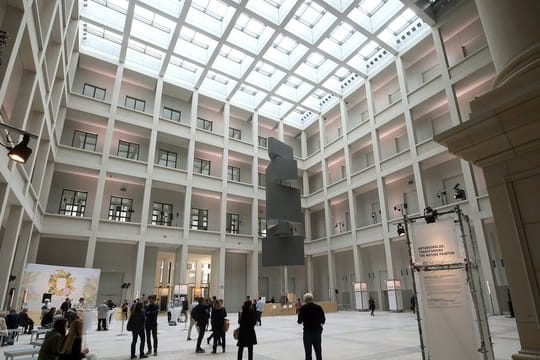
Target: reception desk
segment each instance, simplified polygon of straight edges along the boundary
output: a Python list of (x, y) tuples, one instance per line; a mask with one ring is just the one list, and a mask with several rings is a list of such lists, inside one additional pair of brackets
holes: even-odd
[[(282, 305), (278, 303), (266, 303), (263, 311), (262, 316), (281, 316), (296, 315), (296, 305), (293, 303)], [(327, 302), (315, 302), (320, 305), (326, 313), (337, 312), (337, 303), (333, 302), (325, 301)]]

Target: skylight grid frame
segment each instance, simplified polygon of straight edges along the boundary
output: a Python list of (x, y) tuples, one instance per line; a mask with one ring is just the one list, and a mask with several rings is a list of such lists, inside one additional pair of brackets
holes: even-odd
[(274, 89), (282, 79), (286, 76), (285, 72), (277, 68), (262, 61), (259, 61), (245, 79), (246, 83), (263, 88), (267, 92), (274, 90)]
[(223, 101), (229, 99), (233, 90), (237, 86), (238, 81), (212, 70), (208, 70), (206, 74), (202, 80), (200, 85), (201, 93), (212, 94), (210, 96)]
[[(324, 61), (320, 62), (316, 68), (313, 62), (308, 61), (309, 57), (304, 61), (297, 67), (295, 72), (298, 76), (306, 78), (310, 80), (315, 83), (319, 83), (325, 79), (330, 73), (338, 67), (338, 63), (335, 62), (329, 59), (325, 56), (321, 54), (318, 55), (324, 57)], [(309, 56), (312, 58), (316, 52), (314, 52)]]
[[(390, 44), (397, 49), (398, 48), (402, 47), (412, 39), (409, 38), (412, 34), (410, 30), (413, 24), (420, 24), (419, 28), (421, 28), (424, 23), (411, 9), (403, 8), (405, 9), (392, 19), (383, 31), (376, 36), (383, 41)], [(400, 35), (407, 32), (410, 33), (402, 37)], [(418, 29), (415, 27), (415, 31), (423, 29)]]
[[(146, 15), (152, 12), (137, 6), (136, 6), (131, 28), (131, 36), (144, 41), (150, 41), (154, 44), (164, 49), (167, 49), (171, 38), (171, 34), (174, 24), (173, 22), (153, 13), (153, 19), (146, 18), (140, 15), (142, 11)], [(163, 26), (157, 26), (156, 18), (163, 22), (167, 22), (171, 27)], [(137, 13), (138, 10), (139, 16)]]
[[(227, 42), (245, 50), (254, 55), (259, 55), (260, 52), (271, 38), (276, 30), (264, 22), (243, 12), (239, 14), (239, 15), (227, 38)], [(248, 28), (250, 23), (255, 25), (259, 26), (258, 31), (250, 31)], [(239, 26), (238, 22), (242, 23)]]
[(203, 68), (177, 56), (171, 56), (167, 67), (166, 68), (164, 75), (165, 80), (172, 83), (178, 84), (183, 87), (193, 90), (194, 86), (193, 84), (197, 82), (201, 77)]
[(259, 115), (266, 116), (270, 118), (276, 118), (281, 119), (294, 108), (295, 105), (288, 101), (284, 100), (283, 99), (279, 105), (274, 101), (272, 101), (270, 96), (264, 103), (260, 105), (259, 110)]
[(81, 22), (81, 43), (85, 48), (99, 57), (104, 57), (112, 60), (116, 62), (119, 61), (122, 45), (122, 36), (104, 28), (101, 28), (89, 23)]
[(218, 44), (218, 42), (203, 34), (186, 26), (183, 26), (178, 37), (178, 38), (172, 54), (189, 59), (202, 66), (208, 65), (208, 63)]
[(292, 69), (304, 55), (308, 52), (309, 48), (286, 34), (281, 33), (277, 35), (275, 40), (263, 56), (265, 60), (276, 64), (288, 70)]
[(144, 72), (151, 71), (155, 76), (159, 72), (165, 53), (154, 48), (130, 37), (126, 51), (126, 56), (125, 58), (126, 64), (130, 64), (134, 65)]
[(337, 42), (330, 37), (325, 38), (318, 47), (318, 51), (328, 54), (337, 59), (343, 61), (349, 57), (354, 52), (358, 50), (358, 44), (360, 44), (367, 40), (367, 37), (358, 31), (353, 28), (346, 40), (340, 43)]
[(268, 94), (262, 91), (248, 85), (241, 85), (237, 91), (233, 95), (230, 100), (249, 108), (258, 108), (263, 100)]
[(217, 37), (222, 37), (237, 9), (219, 0), (193, 0), (190, 5), (186, 18), (186, 23), (187, 23), (199, 29), (207, 32)]
[[(285, 27), (285, 30), (294, 35), (305, 40), (312, 45), (316, 43), (320, 38), (337, 19), (334, 15), (327, 11), (322, 7), (311, 0), (306, 0), (300, 7), (292, 18)], [(317, 11), (319, 8), (323, 10), (319, 13), (321, 16), (314, 17), (313, 13)]]
[(87, 6), (81, 8), (81, 17), (97, 24), (99, 24), (103, 27), (107, 27), (119, 32), (123, 32), (126, 20), (127, 8), (123, 8), (118, 6), (110, 6), (115, 4), (107, 1), (92, 0), (88, 0)]
[(248, 0), (246, 8), (251, 11), (266, 19), (276, 25), (281, 25), (285, 19), (288, 15), (290, 11), (296, 4), (296, 0)]
[(211, 65), (212, 69), (217, 70), (234, 77), (239, 80), (245, 73), (253, 61), (253, 57), (249, 56), (246, 54), (227, 45), (223, 44), (216, 57)]
[(176, 18), (179, 16), (184, 5), (184, 1), (174, 1), (152, 0), (139, 0), (140, 4), (144, 4), (153, 9), (156, 13), (160, 12)]

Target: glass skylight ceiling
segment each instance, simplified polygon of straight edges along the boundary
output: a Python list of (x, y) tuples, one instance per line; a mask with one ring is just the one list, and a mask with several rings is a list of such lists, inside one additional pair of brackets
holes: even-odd
[(201, 93), (208, 95), (271, 118), (280, 119), (292, 126), (303, 128), (316, 120), (318, 116), (362, 84), (363, 80), (379, 71), (402, 48), (427, 31), (428, 27), (417, 15), (398, 0), (202, 0), (86, 0), (81, 10), (81, 51), (115, 62), (124, 62), (126, 66), (153, 76), (163, 76), (165, 80), (191, 90), (199, 89)]

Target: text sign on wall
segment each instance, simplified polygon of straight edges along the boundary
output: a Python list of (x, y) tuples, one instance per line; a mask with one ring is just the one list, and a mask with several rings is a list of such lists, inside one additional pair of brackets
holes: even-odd
[(434, 223), (427, 224), (422, 222), (412, 223), (410, 227), (410, 236), (413, 247), (413, 262), (417, 265), (437, 265), (458, 263), (463, 261), (462, 251), (459, 245), (455, 227), (452, 219), (447, 220), (440, 220)]

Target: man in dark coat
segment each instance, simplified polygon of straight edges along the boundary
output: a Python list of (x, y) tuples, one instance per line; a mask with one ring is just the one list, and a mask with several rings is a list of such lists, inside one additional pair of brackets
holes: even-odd
[(66, 325), (67, 321), (63, 318), (60, 318), (55, 320), (52, 330), (47, 333), (41, 346), (38, 357), (38, 360), (58, 360), (62, 347), (66, 332)]
[(313, 302), (313, 295), (307, 292), (304, 296), (304, 303), (298, 313), (298, 324), (303, 324), (304, 328), (303, 339), (306, 360), (312, 360), (312, 346), (315, 351), (316, 359), (318, 360), (322, 360), (321, 337), (323, 328), (322, 326), (326, 321), (324, 311), (321, 306)]
[(201, 347), (201, 343), (204, 337), (205, 331), (208, 324), (209, 316), (206, 299), (201, 297), (198, 304), (192, 311), (192, 315), (191, 315), (196, 322), (199, 333), (198, 336), (196, 348), (196, 353), (204, 353), (205, 351)]
[(145, 328), (146, 332), (147, 348), (148, 348), (147, 355), (149, 355), (152, 351), (152, 339), (153, 341), (153, 346), (154, 356), (157, 356), (157, 348), (158, 344), (157, 333), (157, 320), (159, 313), (160, 309), (156, 303), (156, 294), (148, 297), (149, 304), (147, 305), (145, 310), (146, 316)]

